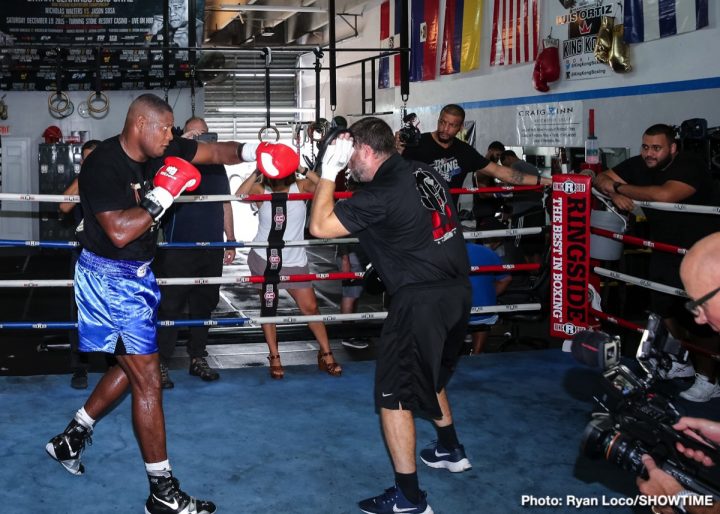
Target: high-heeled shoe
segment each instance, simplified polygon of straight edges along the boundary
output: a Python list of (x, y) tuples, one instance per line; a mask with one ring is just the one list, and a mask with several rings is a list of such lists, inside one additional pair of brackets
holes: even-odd
[[(278, 354), (274, 355), (270, 354), (267, 358), (269, 362), (269, 371), (271, 378), (279, 380), (284, 378), (284, 370), (282, 365), (280, 362), (280, 355)], [(277, 364), (273, 365), (273, 361), (277, 361)]]
[(318, 352), (318, 368), (322, 371), (326, 371), (329, 375), (337, 377), (341, 375), (342, 371), (342, 367), (336, 362), (327, 362), (326, 358), (333, 356), (332, 351), (330, 351), (323, 353), (320, 349)]

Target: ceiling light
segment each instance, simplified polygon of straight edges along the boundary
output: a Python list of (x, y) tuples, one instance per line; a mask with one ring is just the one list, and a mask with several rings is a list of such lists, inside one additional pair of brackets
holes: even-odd
[[(216, 112), (233, 113), (244, 113), (248, 114), (259, 113), (266, 113), (268, 109), (261, 107), (218, 107)], [(315, 108), (299, 108), (287, 107), (283, 108), (279, 107), (270, 107), (270, 113), (281, 114), (289, 114), (300, 113), (298, 114), (308, 113), (315, 114)]]
[[(246, 78), (264, 78), (266, 74), (262, 73), (234, 73), (231, 75), (235, 77)], [(271, 73), (268, 75), (272, 78), (294, 78), (296, 75), (292, 73)]]
[(327, 13), (329, 9), (325, 8), (305, 6), (306, 7), (298, 6), (263, 5), (244, 5), (222, 4), (218, 7), (206, 6), (206, 10), (246, 11), (272, 12), (311, 13)]

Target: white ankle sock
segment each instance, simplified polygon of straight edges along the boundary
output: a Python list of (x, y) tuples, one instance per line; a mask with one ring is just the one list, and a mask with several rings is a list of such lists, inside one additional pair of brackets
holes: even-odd
[(145, 463), (146, 471), (149, 476), (171, 476), (172, 469), (169, 463), (168, 459), (159, 462), (151, 463)]
[(92, 430), (96, 420), (89, 416), (83, 406), (75, 413), (74, 420), (86, 428)]

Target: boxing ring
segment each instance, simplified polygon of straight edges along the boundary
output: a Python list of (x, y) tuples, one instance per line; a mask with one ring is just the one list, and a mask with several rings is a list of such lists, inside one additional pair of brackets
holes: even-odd
[[(221, 513), (291, 512), (301, 514), (358, 512), (354, 502), (375, 492), (392, 471), (379, 437), (372, 397), (374, 362), (342, 361), (344, 371), (340, 380), (317, 372), (315, 366), (295, 366), (283, 381), (272, 381), (263, 366), (224, 370), (220, 381), (206, 384), (182, 372), (172, 376), (177, 386), (163, 398), (171, 462), (189, 493), (215, 500)], [(579, 456), (577, 448), (598, 390), (597, 372), (580, 366), (558, 350), (483, 354), (463, 358), (447, 391), (453, 400), (455, 424), (474, 469), (454, 476), (419, 465), (420, 483), (436, 513), (485, 514), (568, 512), (585, 500), (582, 513), (637, 513), (627, 502), (638, 494), (633, 476), (606, 463)], [(82, 456), (88, 473), (80, 479), (62, 471), (43, 453), (43, 444), (85, 398), (87, 392), (70, 389), (63, 374), (0, 378), (0, 434), (9, 443), (0, 457), (0, 479), (5, 485), (3, 498), (17, 510), (45, 514), (62, 512), (93, 513), (107, 504), (107, 511), (132, 509), (146, 500), (146, 480), (136, 451), (126, 451), (134, 445), (129, 401), (123, 401), (95, 427), (94, 445)], [(589, 248), (590, 220), (574, 209), (558, 230), (551, 225), (550, 240), (562, 241), (563, 248), (551, 247), (554, 259), (568, 258), (567, 266), (550, 260), (553, 282), (566, 280), (574, 289), (560, 292), (573, 295), (557, 323), (582, 326), (576, 315), (581, 309), (572, 304), (593, 272), (589, 259), (582, 275), (569, 268), (583, 262), (580, 247)], [(555, 178), (553, 204), (561, 213), (568, 204), (574, 208), (590, 203), (589, 180), (581, 200), (568, 201), (565, 195), (578, 194), (564, 176)], [(0, 288), (71, 288), (72, 279), (0, 281)], [(171, 279), (243, 287), (263, 280), (260, 276)], [(586, 321), (592, 327), (595, 317), (632, 329), (642, 328), (631, 322), (592, 309), (584, 301)], [(0, 241), (1, 246), (73, 249), (73, 242), (25, 241)], [(324, 273), (287, 277), (283, 280), (309, 280), (328, 283), (359, 274)], [(429, 423), (417, 422), (418, 449), (437, 436)], [(470, 233), (465, 236), (517, 237), (516, 229)], [(709, 417), (710, 403), (687, 405), (687, 414)], [(346, 319), (338, 314), (324, 313), (319, 320), (338, 324)], [(165, 323), (226, 323), (222, 320), (160, 320)], [(26, 331), (48, 330), (54, 321), (20, 328)], [(262, 318), (242, 317), (227, 322), (248, 324), (262, 322)], [(317, 240), (292, 243), (313, 246), (337, 243), (333, 240)], [(308, 322), (299, 316), (280, 316), (277, 322)], [(198, 244), (242, 248), (250, 242)], [(515, 264), (512, 271), (537, 270), (537, 265)], [(382, 319), (383, 312), (357, 314)], [(90, 388), (100, 376), (90, 373)], [(494, 272), (496, 268), (472, 270)], [(70, 321), (62, 329), (75, 327)]]
[[(566, 339), (583, 329), (597, 326), (602, 322), (641, 332), (642, 325), (592, 307), (588, 299), (593, 275), (602, 279), (611, 279), (636, 286), (682, 297), (688, 296), (683, 290), (602, 267), (590, 255), (591, 234), (617, 241), (624, 245), (683, 255), (688, 249), (591, 226), (590, 215), (593, 208), (593, 190), (589, 177), (578, 175), (554, 175), (548, 211), (550, 226), (486, 231), (463, 231), (465, 239), (508, 238), (549, 232), (549, 260), (546, 264), (506, 264), (500, 267), (494, 266), (472, 267), (470, 273), (493, 273), (538, 272), (543, 265), (549, 266), (550, 284), (548, 312), (550, 318), (549, 337)], [(352, 314), (324, 313), (318, 315), (244, 316), (233, 318), (209, 319), (158, 320), (158, 326), (257, 327), (264, 323), (287, 324), (365, 322), (380, 322), (387, 316), (387, 312), (361, 312)], [(264, 276), (232, 277), (158, 278), (158, 285), (163, 286), (195, 284), (202, 285), (244, 286), (250, 284), (263, 284)], [(329, 272), (279, 276), (280, 282), (363, 280), (364, 273)], [(164, 248), (266, 248), (270, 243), (264, 242), (231, 242), (159, 243), (159, 252)], [(1, 321), (0, 329), (32, 330), (77, 328), (74, 321)], [(175, 201), (182, 202), (270, 201), (274, 194), (182, 196)], [(686, 212), (720, 215), (720, 207), (667, 204), (656, 202), (636, 202), (640, 207), (674, 211), (681, 215)], [(77, 196), (0, 193), (0, 201), (47, 202), (79, 202)], [(0, 288), (73, 287), (73, 280), (0, 280)], [(540, 186), (503, 186), (484, 188), (453, 188), (452, 194), (519, 193), (542, 190)], [(0, 247), (16, 247), (72, 249), (79, 245), (73, 241), (30, 241), (0, 240)], [(473, 307), (472, 313), (508, 313), (543, 310), (543, 306), (538, 303), (516, 304)], [(284, 242), (285, 246), (314, 247), (358, 242), (354, 237), (333, 239), (315, 239)], [(285, 194), (287, 201), (305, 201), (312, 199), (312, 193)], [(349, 198), (351, 192), (337, 192), (335, 199)], [(687, 347), (695, 351), (708, 352), (689, 343)], [(720, 355), (709, 354), (719, 361)]]
[[(686, 298), (686, 291), (674, 287), (616, 271), (597, 265), (598, 261), (591, 258), (591, 234), (621, 242), (627, 245), (671, 254), (684, 255), (688, 249), (665, 243), (648, 240), (592, 226), (590, 218), (593, 202), (593, 192), (590, 178), (578, 175), (557, 175), (553, 177), (551, 212), (551, 277), (550, 336), (561, 338), (570, 338), (579, 331), (598, 326), (600, 321), (638, 332), (644, 331), (644, 326), (634, 322), (592, 307), (589, 299), (592, 276), (611, 279), (654, 291)], [(676, 212), (680, 215), (684, 213), (697, 213), (720, 216), (720, 207), (641, 201), (636, 201), (639, 207)], [(720, 360), (720, 356), (686, 341), (681, 344), (690, 351), (702, 353), (716, 360)]]
[[(206, 326), (240, 327), (245, 326), (257, 327), (264, 323), (285, 324), (306, 324), (310, 322), (337, 323), (351, 322), (382, 321), (387, 316), (387, 312), (362, 312), (350, 314), (326, 313), (316, 315), (266, 316), (208, 319), (158, 320), (158, 327), (175, 326), (179, 327)], [(233, 285), (264, 284), (265, 276), (252, 276), (225, 277), (157, 278), (159, 286), (185, 285)], [(165, 248), (189, 249), (198, 248), (267, 248), (271, 243), (246, 241), (234, 242), (216, 242), (158, 243), (159, 251)], [(27, 330), (46, 330), (77, 329), (77, 323), (73, 321), (0, 321), (0, 329)], [(364, 272), (335, 272), (292, 275), (279, 275), (279, 282), (363, 280)], [(176, 202), (219, 202), (236, 201), (249, 202), (268, 201), (274, 198), (273, 194), (253, 195), (217, 195), (195, 196), (185, 195), (178, 198)], [(479, 239), (522, 236), (543, 233), (544, 227), (480, 231), (467, 231), (462, 234), (468, 239)], [(73, 287), (73, 280), (67, 279), (21, 280), (0, 280), (0, 289), (8, 288)], [(0, 201), (59, 202), (79, 202), (78, 196), (0, 193)], [(74, 241), (34, 241), (0, 240), (0, 247), (15, 247), (69, 249), (75, 249), (80, 245)], [(542, 310), (539, 302), (490, 306), (474, 306), (471, 313), (511, 313)], [(540, 265), (518, 263), (499, 266), (472, 266), (470, 273), (495, 273), (532, 272), (540, 270)], [(500, 193), (536, 191), (543, 188), (536, 186), (504, 186), (485, 188), (458, 188), (450, 191), (455, 194)], [(299, 247), (323, 246), (357, 242), (357, 238), (340, 238), (336, 239), (315, 239), (283, 242), (286, 247)], [(305, 201), (312, 198), (312, 194), (304, 193), (284, 194), (288, 201)], [(340, 199), (352, 196), (350, 192), (337, 192), (334, 197)]]

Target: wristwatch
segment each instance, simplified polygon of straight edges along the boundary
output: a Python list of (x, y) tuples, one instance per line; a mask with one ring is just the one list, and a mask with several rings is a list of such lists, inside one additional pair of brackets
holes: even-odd
[(614, 190), (616, 194), (621, 194), (618, 189), (619, 189), (620, 186), (624, 185), (624, 183), (617, 181), (616, 180), (613, 184), (613, 190)]
[(687, 498), (691, 496), (699, 496), (699, 494), (695, 492), (684, 489), (675, 494), (675, 498), (677, 499), (677, 503), (673, 507), (673, 511), (679, 514), (687, 514), (688, 512), (687, 508), (688, 502)]

